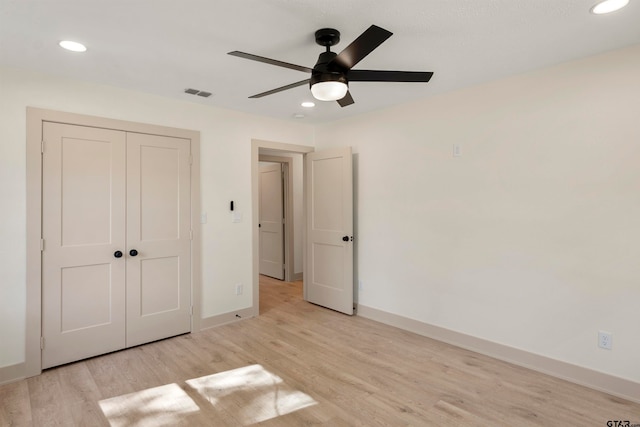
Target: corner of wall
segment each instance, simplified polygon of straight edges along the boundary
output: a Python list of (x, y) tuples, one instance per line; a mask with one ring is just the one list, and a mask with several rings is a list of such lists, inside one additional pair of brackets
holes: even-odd
[(248, 307), (248, 308), (232, 311), (225, 313), (201, 319), (200, 324), (200, 330), (193, 332), (197, 332), (235, 322), (257, 316), (253, 307)]

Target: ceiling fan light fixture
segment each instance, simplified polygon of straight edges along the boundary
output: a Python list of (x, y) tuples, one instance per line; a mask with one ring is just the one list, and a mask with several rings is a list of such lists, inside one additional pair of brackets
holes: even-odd
[(321, 81), (323, 82), (318, 82), (312, 85), (311, 88), (312, 95), (317, 99), (321, 101), (335, 101), (344, 98), (348, 90), (348, 86), (346, 83), (339, 81)]
[(629, 2), (629, 0), (605, 0), (598, 3), (592, 7), (591, 12), (595, 14), (605, 14), (613, 12), (618, 10), (626, 6)]

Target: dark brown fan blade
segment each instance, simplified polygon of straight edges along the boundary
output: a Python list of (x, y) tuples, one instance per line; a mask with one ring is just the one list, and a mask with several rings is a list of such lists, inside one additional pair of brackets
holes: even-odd
[(433, 72), (394, 71), (372, 70), (351, 70), (347, 72), (347, 79), (350, 81), (389, 82), (428, 82), (433, 75)]
[(386, 40), (390, 37), (393, 33), (375, 25), (372, 25), (363, 33), (340, 53), (337, 56), (333, 61), (341, 67), (345, 69), (350, 69), (354, 66)]
[(255, 61), (262, 62), (268, 64), (282, 67), (299, 71), (311, 73), (313, 69), (306, 67), (297, 65), (260, 56), (242, 52), (238, 51), (227, 52), (230, 55)]
[(345, 107), (354, 103), (354, 101), (349, 91), (347, 91), (346, 95), (341, 99), (337, 100), (338, 104), (342, 107)]
[(268, 91), (251, 96), (248, 98), (259, 98), (276, 93), (290, 89), (307, 84), (308, 86), (309, 82), (309, 78), (301, 81), (294, 83), (278, 88)]

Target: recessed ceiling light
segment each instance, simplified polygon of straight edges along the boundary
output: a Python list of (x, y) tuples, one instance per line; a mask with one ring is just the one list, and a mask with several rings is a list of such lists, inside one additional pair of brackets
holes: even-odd
[(297, 113), (292, 116), (297, 119), (301, 119), (305, 117), (305, 115), (303, 114)]
[(595, 14), (605, 14), (613, 12), (618, 10), (626, 6), (629, 2), (629, 0), (604, 0), (592, 7), (591, 12)]
[(59, 46), (67, 50), (75, 52), (84, 52), (88, 49), (82, 44), (77, 42), (66, 40), (59, 42)]
[(315, 107), (315, 103), (310, 101), (304, 101), (306, 102), (302, 102), (301, 105), (302, 107), (309, 108)]

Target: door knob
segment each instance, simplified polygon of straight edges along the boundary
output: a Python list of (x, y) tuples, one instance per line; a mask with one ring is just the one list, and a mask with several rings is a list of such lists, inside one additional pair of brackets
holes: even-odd
[(343, 241), (348, 242), (349, 240), (349, 236), (343, 236), (342, 239)]
[(134, 257), (138, 255), (138, 251), (135, 249), (131, 249), (129, 253), (130, 256)]
[(120, 251), (115, 251), (114, 253), (114, 257), (117, 258), (121, 258), (123, 255), (124, 254)]

